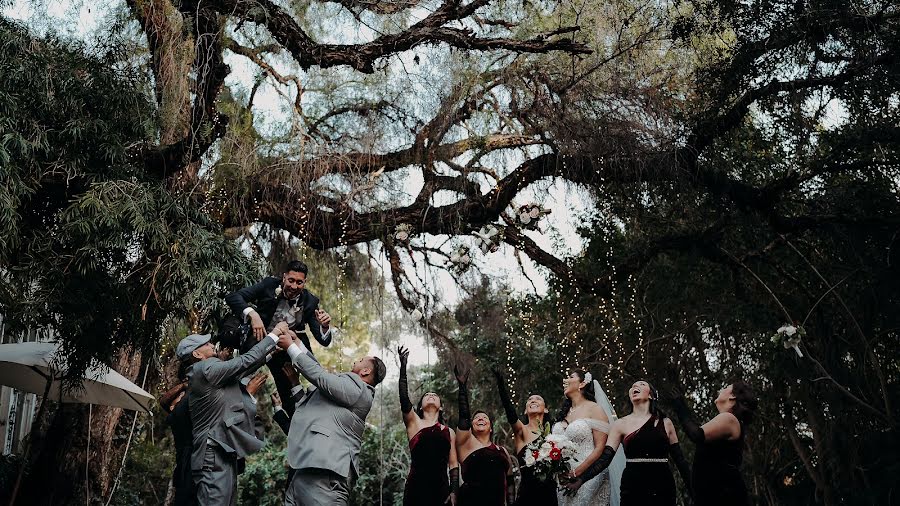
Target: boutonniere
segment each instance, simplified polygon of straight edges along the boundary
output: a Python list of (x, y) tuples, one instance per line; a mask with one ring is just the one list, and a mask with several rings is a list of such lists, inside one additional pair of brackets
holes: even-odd
[(276, 298), (280, 296), (282, 292), (282, 290), (281, 286), (276, 287), (274, 294), (275, 293)]

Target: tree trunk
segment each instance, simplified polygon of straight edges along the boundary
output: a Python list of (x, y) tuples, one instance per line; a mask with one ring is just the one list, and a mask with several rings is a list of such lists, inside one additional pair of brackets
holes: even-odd
[[(37, 441), (36, 453), (31, 467), (23, 482), (16, 504), (25, 505), (105, 504), (121, 466), (134, 416), (142, 416), (132, 411), (102, 406), (91, 406), (80, 404), (56, 404), (50, 415), (49, 425)], [(136, 384), (141, 385), (142, 353), (123, 351), (112, 368)]]

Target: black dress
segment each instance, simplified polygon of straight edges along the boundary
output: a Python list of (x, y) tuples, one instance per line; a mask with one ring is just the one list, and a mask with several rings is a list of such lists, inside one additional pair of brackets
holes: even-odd
[(420, 430), (409, 442), (411, 458), (410, 468), (404, 491), (404, 506), (417, 506), (444, 505), (450, 493), (448, 470), (449, 454), (451, 445), (449, 427), (440, 424), (436, 424)]
[[(675, 482), (668, 463), (669, 441), (663, 421), (652, 415), (643, 426), (625, 437), (623, 442), (624, 450), (627, 461), (622, 477), (620, 490), (621, 506), (675, 506)], [(635, 462), (631, 459), (651, 459), (656, 461)]]
[(694, 501), (696, 506), (746, 506), (748, 502), (747, 491), (740, 472), (744, 442), (744, 427), (741, 423), (739, 438), (734, 440), (722, 440), (706, 441), (697, 445), (693, 466), (692, 481), (694, 493)]
[(463, 483), (460, 488), (458, 506), (503, 506), (506, 502), (506, 477), (509, 465), (505, 451), (493, 443), (471, 453), (463, 462), (461, 466), (461, 474)]
[(188, 397), (186, 393), (166, 418), (166, 422), (172, 430), (175, 447), (175, 465), (172, 480), (175, 491), (173, 505), (178, 506), (191, 506), (196, 505), (196, 495), (191, 470), (192, 440), (192, 423), (190, 418)]
[(524, 447), (517, 453), (517, 457), (520, 463), (521, 476), (521, 480), (515, 506), (555, 506), (558, 504), (557, 493), (557, 486), (554, 480), (542, 481), (535, 477), (531, 469), (525, 466), (525, 453), (528, 447)]

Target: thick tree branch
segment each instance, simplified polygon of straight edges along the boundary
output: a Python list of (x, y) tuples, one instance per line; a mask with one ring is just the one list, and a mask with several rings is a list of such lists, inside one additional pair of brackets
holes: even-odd
[(446, 24), (465, 19), (490, 0), (475, 0), (464, 6), (455, 0), (447, 0), (435, 11), (403, 32), (383, 35), (368, 43), (356, 44), (320, 44), (311, 39), (289, 13), (269, 0), (217, 0), (203, 3), (205, 7), (212, 8), (224, 15), (232, 15), (265, 27), (277, 41), (289, 51), (300, 66), (305, 69), (315, 66), (326, 68), (337, 66), (347, 66), (364, 73), (375, 72), (374, 63), (381, 58), (412, 49), (422, 44), (442, 42), (457, 48), (482, 50), (504, 50), (516, 52), (545, 53), (558, 50), (574, 54), (587, 54), (591, 51), (584, 45), (565, 38), (546, 40), (541, 37), (523, 41), (501, 38), (478, 38), (471, 30), (447, 27)]

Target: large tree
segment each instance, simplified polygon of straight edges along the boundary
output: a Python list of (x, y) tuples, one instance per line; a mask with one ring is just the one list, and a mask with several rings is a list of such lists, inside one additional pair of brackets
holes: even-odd
[[(897, 230), (888, 191), (896, 185), (898, 9), (891, 1), (726, 2), (555, 2), (496, 0), (290, 2), (130, 0), (100, 38), (119, 50), (84, 58), (87, 47), (54, 50), (35, 62), (47, 41), (12, 27), (4, 63), (22, 61), (19, 72), (4, 72), (4, 100), (9, 103), (2, 150), (12, 162), (3, 176), (2, 250), (5, 312), (18, 324), (37, 323), (58, 329), (75, 364), (97, 359), (112, 363), (123, 346), (157, 354), (161, 326), (171, 319), (206, 326), (222, 291), (258, 274), (230, 239), (264, 243), (285, 232), (318, 250), (367, 243), (374, 258), (385, 256), (401, 304), (409, 310), (430, 304), (428, 283), (418, 277), (422, 263), (449, 268), (452, 248), (489, 223), (502, 230), (502, 241), (581, 294), (613, 298), (629, 276), (638, 276), (667, 253), (698, 252), (709, 261), (747, 272), (768, 247), (736, 249), (725, 232), (751, 234), (787, 245), (805, 234), (841, 226), (882, 238)], [(520, 224), (515, 211), (556, 180), (590, 191), (605, 226), (629, 231), (616, 245), (614, 277), (587, 268), (606, 257), (588, 248), (586, 264), (570, 261)], [(255, 102), (268, 90), (284, 95), (282, 118)], [(456, 346), (450, 335), (430, 327), (441, 346)], [(892, 407), (886, 402), (876, 410), (894, 428)], [(110, 473), (99, 473), (98, 491), (108, 490)], [(398, 225), (411, 231), (412, 240), (397, 238)], [(132, 377), (141, 369), (130, 354)], [(107, 305), (80, 305), (81, 298)]]

